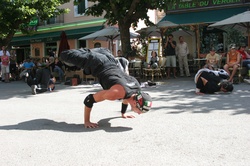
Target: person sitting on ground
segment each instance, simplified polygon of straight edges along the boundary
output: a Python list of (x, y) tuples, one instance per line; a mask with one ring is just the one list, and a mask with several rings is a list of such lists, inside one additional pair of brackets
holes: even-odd
[(34, 74), (33, 69), (35, 68), (35, 64), (30, 60), (32, 59), (28, 57), (24, 63), (22, 65), (21, 70), (22, 70), (20, 74), (19, 73), (19, 77), (22, 79), (28, 72), (28, 75), (32, 75), (33, 78)]
[(213, 93), (222, 91), (223, 92), (229, 92), (233, 91), (233, 87), (232, 83), (226, 80), (229, 76), (227, 72), (225, 70), (221, 69), (218, 71), (211, 70), (207, 68), (203, 68), (198, 71), (195, 76), (194, 81), (196, 85), (196, 94), (200, 95), (203, 94), (213, 94)]
[[(230, 50), (227, 54), (226, 64), (224, 66), (224, 71), (225, 69), (230, 76), (229, 80), (227, 81), (233, 82), (233, 78), (236, 73), (237, 70), (240, 65), (240, 61), (241, 57), (240, 53), (236, 51), (236, 45), (234, 44), (232, 44), (230, 48)], [(229, 68), (233, 68), (233, 69), (232, 73), (230, 73)]]
[(152, 51), (151, 54), (151, 58), (149, 63), (147, 67), (150, 68), (154, 69), (158, 68), (159, 58), (156, 52), (154, 51)]
[(92, 123), (90, 120), (90, 116), (92, 108), (94, 103), (100, 102), (106, 100), (118, 100), (123, 99), (122, 104), (122, 111), (124, 115), (123, 117), (127, 117), (125, 114), (129, 103), (134, 112), (140, 114), (149, 111), (152, 105), (152, 100), (150, 96), (146, 93), (142, 92), (140, 86), (139, 82), (133, 77), (123, 72), (119, 67), (114, 57), (108, 49), (102, 48), (96, 48), (92, 49), (81, 49), (77, 50), (75, 49), (64, 51), (60, 54), (61, 60), (67, 65), (72, 66), (74, 65), (78, 67), (83, 69), (85, 74), (90, 75), (90, 74), (98, 78), (99, 82), (104, 90), (102, 90), (94, 94), (90, 94), (85, 98), (84, 102), (85, 106), (84, 111), (84, 122), (85, 128), (94, 128), (98, 127), (98, 123)]
[(217, 54), (215, 49), (213, 46), (210, 50), (210, 54), (209, 52), (206, 56), (206, 63), (205, 67), (210, 69), (217, 70), (219, 66), (218, 63), (220, 59), (220, 58), (219, 54)]
[(35, 95), (38, 93), (42, 93), (48, 91), (52, 92), (55, 88), (55, 84), (56, 80), (51, 73), (49, 69), (45, 68), (41, 68), (43, 69), (37, 69), (35, 77), (32, 77), (30, 74), (27, 79), (27, 83), (31, 88), (32, 94)]

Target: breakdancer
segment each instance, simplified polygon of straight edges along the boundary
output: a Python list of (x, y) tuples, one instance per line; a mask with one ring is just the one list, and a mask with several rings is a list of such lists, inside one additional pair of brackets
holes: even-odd
[(229, 78), (229, 76), (226, 71), (221, 69), (222, 70), (216, 71), (205, 68), (202, 69), (200, 69), (195, 76), (194, 80), (196, 85), (196, 94), (201, 95), (206, 93), (207, 94), (212, 94), (216, 92), (222, 91), (223, 92), (229, 92), (233, 91), (233, 84), (225, 79)]
[(51, 73), (49, 69), (45, 68), (41, 69), (37, 69), (35, 76), (36, 77), (33, 77), (27, 73), (26, 74), (27, 79), (27, 83), (31, 88), (32, 94), (35, 95), (38, 93), (42, 93), (48, 91), (52, 92), (55, 88), (55, 84), (56, 80)]
[(99, 82), (104, 90), (102, 90), (94, 94), (90, 94), (85, 98), (84, 102), (85, 106), (84, 111), (84, 122), (85, 128), (94, 128), (99, 127), (97, 123), (92, 123), (90, 120), (90, 116), (92, 108), (94, 103), (100, 102), (106, 100), (118, 100), (123, 99), (122, 106), (122, 112), (125, 113), (129, 104), (134, 112), (140, 114), (149, 111), (152, 105), (152, 101), (150, 95), (141, 91), (140, 85), (138, 81), (134, 77), (130, 76), (122, 71), (119, 67), (114, 57), (108, 49), (102, 48), (96, 48), (92, 49), (81, 49), (77, 50), (75, 49), (63, 51), (60, 55), (62, 61), (67, 65), (71, 66), (73, 65), (77, 67), (82, 68), (86, 75), (92, 75), (98, 78)]

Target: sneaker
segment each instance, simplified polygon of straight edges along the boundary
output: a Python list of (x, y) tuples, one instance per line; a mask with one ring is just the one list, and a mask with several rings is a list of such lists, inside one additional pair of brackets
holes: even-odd
[(244, 82), (250, 84), (250, 79), (244, 79)]
[(31, 88), (33, 96), (34, 95), (36, 95), (36, 93), (37, 85), (32, 85)]
[(157, 84), (154, 82), (149, 81), (147, 82), (149, 86), (155, 86)]

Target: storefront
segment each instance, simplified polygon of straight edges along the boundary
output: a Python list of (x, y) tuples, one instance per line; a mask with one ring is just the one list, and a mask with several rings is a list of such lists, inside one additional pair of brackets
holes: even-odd
[(31, 36), (16, 34), (14, 38), (12, 39), (11, 43), (12, 49), (16, 50), (17, 60), (20, 62), (29, 57), (41, 58), (45, 56), (49, 56), (49, 54), (53, 51), (56, 57), (60, 42), (60, 36), (63, 30), (66, 33), (70, 48), (75, 48), (86, 47), (86, 41), (79, 41), (78, 39), (89, 34), (99, 30), (103, 28), (103, 24), (104, 20), (100, 19), (101, 20), (91, 21), (86, 21), (82, 23), (67, 24), (60, 26), (61, 25), (50, 27), (39, 27), (37, 33)]
[[(217, 47), (217, 50), (220, 50), (221, 52), (226, 51), (227, 47), (225, 46), (226, 44), (225, 35), (224, 31), (214, 28), (208, 28), (207, 26), (218, 21), (225, 19), (232, 16), (246, 11), (250, 9), (250, 0), (205, 0), (193, 2), (192, 0), (184, 0), (180, 3), (172, 6), (169, 6), (165, 17), (160, 21), (168, 21), (184, 26), (190, 26), (190, 30), (195, 31), (196, 45), (196, 52), (198, 57), (200, 53), (206, 53), (211, 46)], [(223, 49), (220, 45), (224, 45)]]

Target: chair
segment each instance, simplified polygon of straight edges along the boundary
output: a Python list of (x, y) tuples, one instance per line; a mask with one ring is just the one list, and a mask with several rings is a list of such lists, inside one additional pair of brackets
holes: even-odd
[(142, 62), (140, 61), (133, 61), (129, 63), (129, 74), (135, 77), (140, 77), (141, 76), (141, 72)]
[(151, 80), (154, 81), (154, 77), (157, 76), (159, 80), (160, 76), (162, 80), (163, 76), (162, 78), (162, 72), (161, 68), (152, 69), (150, 68), (143, 68), (143, 77), (146, 78), (151, 77)]

